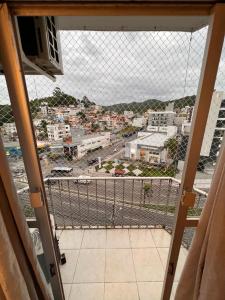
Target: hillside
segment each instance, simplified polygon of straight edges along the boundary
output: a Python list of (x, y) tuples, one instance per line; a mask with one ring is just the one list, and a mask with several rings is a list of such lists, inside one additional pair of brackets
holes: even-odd
[(174, 102), (174, 107), (175, 109), (180, 108), (182, 108), (186, 106), (194, 106), (196, 97), (195, 95), (191, 95), (193, 96), (188, 96), (178, 99), (167, 101), (163, 101), (155, 99), (151, 99), (141, 102), (121, 103), (108, 106), (104, 106), (104, 109), (110, 111), (114, 111), (119, 113), (123, 113), (124, 111), (129, 110), (133, 111), (135, 113), (142, 113), (148, 110), (148, 109), (157, 110), (164, 110), (167, 104)]
[[(174, 102), (174, 109), (181, 108), (187, 106), (194, 106), (196, 97), (195, 94), (191, 96), (187, 96), (183, 98), (167, 101), (163, 101), (155, 99), (151, 99), (141, 102), (121, 103), (108, 106), (103, 106), (105, 111), (114, 111), (118, 113), (122, 113), (127, 110), (142, 114), (149, 109), (157, 111), (164, 110), (168, 103)], [(51, 107), (73, 105), (77, 106), (78, 104), (82, 103), (84, 106), (86, 108), (95, 103), (90, 101), (85, 95), (81, 100), (77, 99), (74, 97), (65, 93), (58, 88), (54, 88), (53, 95), (45, 98), (34, 99), (30, 101), (30, 107), (32, 116), (34, 119), (40, 109), (40, 106), (44, 103)], [(0, 105), (0, 127), (4, 123), (14, 122), (14, 120), (10, 104), (9, 106), (8, 104), (5, 105)]]

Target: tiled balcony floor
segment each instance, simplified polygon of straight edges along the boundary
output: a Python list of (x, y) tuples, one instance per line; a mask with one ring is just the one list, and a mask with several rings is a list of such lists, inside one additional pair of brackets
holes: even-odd
[[(66, 253), (67, 263), (61, 267), (61, 271), (65, 294), (67, 300), (150, 300), (159, 300), (163, 283), (164, 274), (169, 248), (170, 240), (170, 236), (165, 230), (157, 229), (112, 229), (102, 230), (66, 230), (58, 232), (60, 249)], [(178, 280), (188, 251), (182, 248), (180, 254), (175, 280)], [(171, 298), (173, 300), (174, 289)]]

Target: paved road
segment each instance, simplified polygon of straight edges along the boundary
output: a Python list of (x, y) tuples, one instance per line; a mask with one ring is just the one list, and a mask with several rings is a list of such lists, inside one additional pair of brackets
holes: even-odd
[(152, 192), (145, 196), (143, 187), (145, 182), (150, 182), (150, 180), (114, 180), (102, 180), (92, 181), (89, 185), (75, 184), (72, 180), (56, 183), (47, 188), (50, 209), (56, 217), (56, 223), (60, 226), (87, 226), (91, 225), (95, 226), (116, 225), (163, 225), (171, 226), (174, 220), (174, 216), (165, 211), (155, 211), (153, 205), (161, 205), (176, 206), (178, 199), (179, 184), (173, 182), (169, 184), (170, 180), (154, 180), (152, 183)]
[[(92, 180), (90, 184), (77, 184), (72, 180), (55, 180), (53, 185), (51, 187), (52, 190), (56, 190), (59, 192), (61, 190), (68, 194), (75, 195), (79, 192), (79, 195), (86, 195), (96, 197), (100, 199), (104, 199), (122, 201), (126, 203), (145, 203), (174, 205), (176, 204), (179, 191), (179, 184), (170, 180), (171, 179), (166, 180), (154, 179), (155, 180), (147, 179), (142, 180), (138, 179), (132, 179), (126, 178), (126, 180), (122, 180), (114, 178), (115, 179), (102, 179)], [(144, 192), (144, 186), (149, 183), (152, 187), (151, 191), (147, 193)]]
[(115, 226), (148, 225), (146, 226), (155, 225), (163, 225), (172, 226), (174, 219), (173, 215), (166, 215), (166, 212), (157, 212), (148, 209), (139, 204), (135, 203), (128, 204), (124, 202), (116, 201), (106, 198), (105, 199), (82, 193), (70, 193), (69, 196), (67, 191), (59, 191), (52, 188), (51, 193), (51, 197), (49, 197), (49, 210), (54, 214), (56, 223), (59, 226)]
[[(127, 138), (123, 138), (123, 139), (117, 142), (110, 146), (106, 147), (102, 149), (97, 150), (84, 156), (82, 159), (75, 162), (72, 162), (73, 166), (84, 170), (88, 167), (88, 163), (87, 161), (94, 158), (101, 157), (102, 161), (116, 158), (120, 159), (124, 156), (122, 154), (122, 150), (124, 147), (125, 143), (130, 141), (136, 138), (136, 134), (132, 136)], [(116, 149), (117, 150), (115, 154), (114, 149)]]
[[(134, 135), (128, 138), (124, 138), (121, 140), (116, 142), (112, 145), (95, 151), (86, 155), (79, 160), (75, 161), (68, 161), (64, 158), (59, 159), (55, 161), (52, 161), (48, 159), (41, 160), (40, 162), (43, 175), (45, 177), (50, 174), (52, 169), (57, 166), (69, 166), (73, 168), (73, 176), (78, 176), (82, 174), (88, 174), (88, 170), (89, 168), (88, 164), (88, 160), (94, 159), (100, 157), (102, 161), (107, 160), (111, 160), (117, 158), (119, 159), (124, 158), (123, 151), (124, 153), (124, 147), (125, 143), (132, 140), (136, 138), (136, 135)], [(20, 159), (16, 159), (18, 160), (11, 159), (11, 166), (16, 169), (19, 168), (24, 169), (23, 161)], [(118, 151), (114, 152), (115, 148)]]
[[(154, 209), (154, 205), (163, 205), (175, 206), (178, 200), (178, 193), (179, 187), (177, 183), (172, 181), (170, 185), (168, 180), (154, 180), (152, 183), (153, 193), (144, 196), (143, 184), (149, 180), (143, 181), (139, 179), (131, 180), (101, 180), (93, 181), (88, 185), (76, 184), (70, 180), (66, 180), (58, 184), (58, 181), (53, 185), (46, 186), (46, 190), (50, 212), (54, 215), (56, 223), (58, 227), (72, 226), (76, 227), (97, 226), (153, 226), (160, 225), (172, 229), (175, 219), (174, 214), (169, 213), (169, 211), (162, 211)], [(189, 244), (192, 238), (193, 232), (188, 229), (184, 236), (185, 241)], [(28, 204), (28, 194), (26, 192), (19, 197)]]

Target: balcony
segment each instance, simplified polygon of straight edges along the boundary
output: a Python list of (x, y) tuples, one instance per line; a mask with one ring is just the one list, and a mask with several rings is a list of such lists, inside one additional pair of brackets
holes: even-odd
[[(6, 229), (5, 237), (10, 243), (2, 262), (10, 260), (11, 254), (15, 254), (15, 264), (19, 268), (14, 268), (4, 293), (6, 299), (13, 299), (17, 297), (9, 297), (8, 292), (27, 292), (28, 297), (18, 296), (19, 299), (48, 299), (48, 286), (37, 266), (37, 256), (33, 249), (25, 218), (17, 204), (19, 199), (26, 217), (35, 217), (35, 225), (41, 238), (46, 267), (54, 299), (64, 300), (58, 257), (52, 229), (56, 230), (61, 251), (66, 253), (67, 264), (60, 266), (66, 299), (159, 299), (164, 284), (162, 299), (169, 300), (172, 286), (172, 299), (192, 238), (194, 229), (198, 224), (198, 218), (206, 201), (207, 193), (193, 187), (198, 168), (208, 115), (211, 109), (213, 90), (220, 89), (216, 81), (220, 81), (219, 61), (223, 57), (221, 53), (224, 40), (224, 5), (213, 3), (200, 5), (198, 1), (189, 1), (188, 5), (170, 4), (169, 11), (164, 2), (146, 4), (98, 3), (81, 5), (75, 1), (60, 3), (42, 3), (35, 0), (22, 5), (8, 1), (0, 7), (1, 72), (5, 75), (3, 86), (7, 95), (2, 97), (3, 122), (16, 122), (17, 135), (8, 137), (19, 141), (29, 187), (19, 191), (17, 197), (2, 144), (1, 160), (4, 164), (2, 175), (3, 180), (1, 196), (6, 204), (0, 211), (4, 218), (2, 222)], [(46, 166), (39, 161), (37, 144), (39, 140), (48, 144), (46, 125), (57, 121), (68, 123), (64, 117), (69, 105), (75, 104), (83, 114), (77, 122), (85, 130), (96, 132), (101, 130), (95, 126), (99, 116), (87, 113), (89, 104), (108, 106), (114, 116), (124, 114), (123, 107), (147, 118), (149, 110), (162, 112), (167, 109), (172, 101), (177, 114), (188, 106), (193, 112), (191, 129), (188, 138), (188, 147), (181, 148), (184, 164), (181, 183), (173, 177), (138, 177), (136, 165), (128, 169), (127, 178), (94, 177), (82, 182), (76, 177), (56, 177), (43, 180), (43, 176), (49, 174), (56, 161), (52, 159), (46, 162)], [(53, 44), (49, 41), (51, 55), (63, 58), (63, 66), (59, 64), (52, 69), (51, 57), (47, 57), (48, 67), (39, 65), (41, 57), (37, 56), (37, 64), (29, 63), (20, 40), (24, 34), (17, 26), (16, 16), (45, 17), (46, 23), (61, 24), (57, 30), (62, 32), (62, 54), (60, 44), (53, 49)], [(174, 164), (174, 169), (178, 166), (176, 154), (183, 139), (182, 132), (178, 130), (173, 142), (178, 142), (165, 153), (168, 160), (163, 167), (167, 171), (168, 166)], [(59, 164), (66, 163), (76, 169), (83, 167), (72, 153)], [(39, 133), (32, 124), (36, 121), (45, 120)], [(221, 291), (218, 283), (208, 285), (209, 289)], [(109, 128), (99, 126), (103, 130), (115, 131), (116, 123)], [(45, 109), (39, 110), (42, 104), (50, 106), (50, 113)], [(102, 152), (102, 160), (110, 161), (109, 156)], [(201, 266), (196, 275), (202, 272), (202, 265), (197, 262), (191, 266)], [(14, 288), (19, 281), (25, 280), (19, 289)], [(209, 158), (212, 167), (216, 159), (215, 155)], [(121, 130), (129, 122), (120, 121)], [(84, 174), (90, 172), (85, 161)], [(161, 120), (155, 116), (153, 123), (158, 124)], [(155, 175), (164, 176), (154, 167)], [(219, 189), (221, 179), (213, 185)], [(54, 218), (54, 227), (50, 220), (48, 213)], [(123, 139), (133, 134), (124, 132)], [(44, 27), (43, 38), (49, 32)], [(78, 31), (84, 31), (79, 41)], [(52, 31), (56, 34), (55, 26), (51, 25)], [(116, 160), (124, 158), (117, 154)], [(103, 112), (108, 117), (108, 108)], [(142, 169), (140, 176), (146, 175)], [(104, 173), (111, 173), (106, 168)], [(173, 236), (169, 251), (172, 231)], [(98, 175), (96, 167), (94, 176)], [(47, 78), (53, 81), (46, 83)]]
[[(50, 214), (53, 215), (59, 243), (60, 251), (66, 255), (67, 263), (61, 266), (61, 273), (66, 299), (97, 299), (142, 299), (160, 299), (163, 283), (164, 275), (171, 238), (171, 233), (175, 218), (174, 214), (178, 203), (178, 194), (181, 182), (171, 177), (129, 177), (123, 178), (109, 177), (93, 178), (85, 180), (72, 177), (53, 177), (45, 180), (45, 184)], [(183, 237), (183, 245), (180, 252), (171, 299), (173, 299), (176, 286), (186, 258), (187, 252), (193, 236), (193, 229), (187, 229)], [(189, 211), (189, 216), (199, 216), (208, 195), (203, 191), (195, 189), (197, 197), (195, 207)], [(34, 216), (28, 200), (28, 188), (17, 191), (27, 217)]]
[[(140, 228), (162, 228), (171, 232), (175, 219), (175, 213), (179, 198), (180, 181), (172, 177), (91, 177), (91, 179), (81, 179), (74, 177), (52, 177), (45, 180), (45, 185), (49, 209), (49, 213), (53, 215), (55, 223), (56, 229), (83, 229)], [(196, 196), (195, 206), (189, 210), (188, 216), (193, 217), (199, 217), (207, 197), (207, 193), (201, 190), (195, 188)], [(26, 216), (30, 217), (34, 216), (29, 200), (29, 188), (25, 188), (17, 191)], [(188, 247), (191, 241), (190, 229), (184, 235), (183, 243)]]
[[(58, 231), (60, 250), (66, 254), (67, 263), (61, 267), (61, 272), (66, 300), (80, 299), (78, 300), (115, 300), (119, 299), (128, 300), (148, 300), (146, 299), (156, 300), (160, 299), (170, 242), (170, 234), (166, 231), (162, 229), (133, 229), (95, 229), (61, 230)], [(174, 294), (187, 254), (187, 250), (182, 247), (180, 252), (176, 274), (171, 297), (170, 299), (174, 299)]]

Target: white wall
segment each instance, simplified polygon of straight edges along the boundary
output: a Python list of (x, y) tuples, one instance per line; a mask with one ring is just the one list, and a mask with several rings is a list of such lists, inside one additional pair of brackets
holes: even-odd
[(85, 155), (86, 153), (87, 155), (88, 150), (92, 150), (96, 149), (100, 147), (106, 147), (110, 145), (110, 132), (106, 132), (101, 135), (93, 136), (89, 138), (87, 138), (81, 141), (80, 145), (78, 145), (77, 150), (78, 159), (79, 159)]
[(215, 130), (219, 112), (221, 105), (222, 100), (224, 96), (224, 93), (215, 91), (213, 94), (207, 121), (206, 127), (202, 144), (200, 156), (209, 156), (211, 148)]

